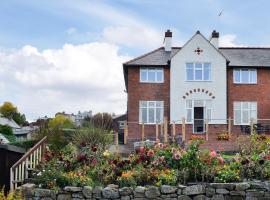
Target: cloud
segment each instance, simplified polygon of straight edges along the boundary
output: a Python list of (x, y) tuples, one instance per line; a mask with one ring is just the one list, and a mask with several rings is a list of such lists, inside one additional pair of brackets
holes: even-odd
[(148, 27), (142, 26), (111, 26), (109, 27), (105, 27), (103, 31), (103, 40), (108, 42), (126, 46), (131, 47), (136, 47), (153, 48), (160, 47), (162, 44), (163, 39), (162, 37), (162, 33)]
[(77, 31), (78, 30), (74, 27), (69, 27), (71, 28), (68, 28), (66, 32), (68, 32), (66, 33), (70, 35), (76, 33)]
[(221, 47), (245, 47), (248, 45), (238, 44), (237, 45), (236, 40), (237, 36), (234, 34), (225, 34), (227, 35), (222, 35), (220, 38), (219, 43)]
[(41, 51), (34, 47), (29, 45), (17, 50), (10, 52), (0, 51), (0, 84), (1, 88), (0, 99), (4, 101), (8, 100), (12, 100), (27, 117), (31, 119), (46, 115), (52, 116), (56, 111), (76, 112), (79, 110), (89, 110), (93, 109), (94, 112), (103, 111), (121, 113), (126, 112), (126, 101), (122, 67), (122, 63), (131, 57), (119, 55), (117, 46), (115, 45), (103, 42), (95, 42), (79, 45), (65, 44), (61, 49), (48, 49)]

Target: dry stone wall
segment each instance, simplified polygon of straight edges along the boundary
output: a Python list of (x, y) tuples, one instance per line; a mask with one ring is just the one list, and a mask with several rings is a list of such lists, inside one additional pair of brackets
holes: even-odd
[(109, 200), (113, 199), (120, 200), (144, 200), (148, 199), (167, 200), (246, 200), (270, 200), (270, 182), (245, 182), (243, 183), (221, 183), (199, 184), (186, 186), (182, 185), (175, 186), (163, 185), (159, 187), (151, 186), (144, 187), (140, 186), (134, 188), (128, 187), (119, 188), (115, 185), (109, 185), (105, 188), (101, 187), (95, 187), (93, 188), (89, 186), (79, 187), (66, 187), (62, 190), (56, 192), (52, 190), (38, 188), (33, 184), (26, 184), (21, 187), (26, 200)]

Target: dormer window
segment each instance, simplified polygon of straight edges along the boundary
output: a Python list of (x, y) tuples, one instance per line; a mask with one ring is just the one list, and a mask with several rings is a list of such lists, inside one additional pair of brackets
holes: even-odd
[(142, 68), (144, 67), (140, 68), (140, 82), (143, 83), (163, 83), (164, 81), (164, 72), (163, 68)]
[(209, 63), (205, 63), (197, 62), (195, 63), (186, 63), (186, 80), (189, 81), (210, 81), (211, 79), (211, 64)]

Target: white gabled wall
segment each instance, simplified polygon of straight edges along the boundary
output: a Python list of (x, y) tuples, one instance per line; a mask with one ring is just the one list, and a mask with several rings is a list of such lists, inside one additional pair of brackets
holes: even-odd
[[(172, 57), (171, 61), (170, 78), (170, 121), (178, 121), (182, 119), (182, 117), (186, 117), (186, 103), (186, 99), (193, 99), (203, 100), (210, 99), (212, 100), (212, 119), (211, 124), (225, 124), (227, 116), (227, 85), (226, 74), (226, 61), (225, 57), (220, 54), (216, 48), (212, 45), (200, 34), (195, 34), (183, 47), (176, 55)], [(211, 74), (212, 80), (207, 82), (186, 81), (186, 62), (207, 62), (211, 63)], [(200, 92), (193, 93), (187, 97), (185, 94), (185, 93), (191, 90), (200, 88), (209, 91), (208, 94)], [(203, 52), (199, 55), (193, 51), (199, 47)], [(210, 91), (215, 98), (216, 99), (212, 99), (209, 95)], [(182, 96), (186, 96), (186, 98), (185, 100)]]

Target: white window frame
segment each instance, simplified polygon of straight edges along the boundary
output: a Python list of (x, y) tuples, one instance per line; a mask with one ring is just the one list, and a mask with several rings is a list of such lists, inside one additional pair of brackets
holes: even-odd
[[(251, 102), (245, 101), (234, 101), (233, 104), (233, 109), (234, 121), (234, 125), (250, 125), (251, 116), (251, 112), (256, 111), (256, 116), (252, 119), (256, 121), (257, 120), (258, 110), (258, 106), (256, 101), (249, 101)], [(243, 121), (243, 111), (248, 111), (248, 116), (249, 122), (245, 123)], [(237, 123), (236, 116), (236, 111), (240, 111), (241, 115), (240, 113), (240, 118), (239, 123)], [(243, 105), (244, 103), (248, 103), (248, 109), (244, 108), (243, 109)], [(236, 105), (236, 103), (240, 103), (240, 109), (236, 109), (235, 103)], [(255, 104), (256, 110), (252, 109), (252, 104)]]
[[(146, 124), (150, 124), (163, 123), (164, 109), (164, 101), (143, 101), (139, 101), (139, 123), (142, 124), (142, 123)], [(154, 108), (154, 110), (155, 122), (148, 122), (150, 121), (149, 118), (149, 110), (150, 108)], [(147, 112), (147, 121), (145, 122), (142, 121), (142, 108), (146, 108)], [(160, 113), (161, 117), (161, 120), (158, 121), (157, 118), (158, 117), (156, 112), (158, 107), (160, 109), (161, 109)], [(142, 106), (142, 103), (145, 102), (146, 102), (146, 106)], [(150, 106), (151, 103), (154, 103), (154, 106)], [(157, 106), (157, 103), (160, 103), (161, 106)]]
[[(164, 68), (158, 67), (160, 68), (154, 67), (141, 67), (140, 70), (140, 83), (164, 83)], [(155, 80), (153, 81), (149, 81), (148, 75), (150, 70), (154, 70), (155, 72)], [(157, 80), (157, 73), (158, 71), (162, 71), (162, 78), (159, 82), (159, 80)], [(142, 80), (142, 72), (145, 71), (146, 71), (146, 80)]]
[[(200, 100), (198, 101), (203, 101), (204, 113), (204, 119), (207, 119), (209, 124), (210, 123), (211, 123), (212, 116), (213, 112), (213, 101), (209, 99), (186, 99), (185, 103), (186, 113), (186, 122), (190, 124), (194, 123), (194, 102)], [(191, 110), (191, 120), (188, 120), (188, 110)], [(211, 106), (206, 107), (207, 101), (210, 101), (211, 102)], [(188, 107), (188, 101), (191, 101), (192, 102), (192, 106), (190, 107)], [(210, 118), (207, 117), (208, 111), (210, 114)]]
[[(186, 81), (190, 81), (193, 82), (191, 81), (202, 82), (207, 82), (212, 81), (212, 66), (211, 62), (186, 62), (185, 73), (185, 77)], [(193, 76), (193, 80), (188, 80), (187, 73), (187, 66), (188, 64), (192, 64)], [(200, 70), (195, 68), (196, 64), (201, 64), (201, 66), (202, 66), (200, 71), (202, 71), (202, 79), (200, 80), (195, 78), (196, 71), (198, 71)], [(210, 69), (209, 75), (209, 79), (205, 80), (204, 75), (205, 69), (205, 65), (208, 64), (209, 66), (209, 71)]]
[[(253, 68), (240, 68), (238, 69), (234, 68), (233, 71), (233, 82), (236, 84), (257, 84), (257, 69)], [(243, 82), (242, 79), (242, 72), (248, 70), (249, 74), (249, 81), (247, 82)], [(254, 72), (255, 70), (256, 77), (255, 75), (256, 79), (255, 82), (251, 82), (251, 75), (252, 73), (250, 72)], [(235, 77), (236, 71), (239, 71), (240, 75), (240, 81), (237, 81)]]

